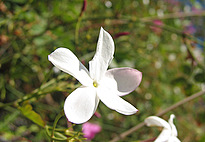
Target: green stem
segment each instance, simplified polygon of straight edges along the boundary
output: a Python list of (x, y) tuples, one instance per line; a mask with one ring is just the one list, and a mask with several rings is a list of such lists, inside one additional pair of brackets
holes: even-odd
[[(66, 78), (67, 75), (65, 74), (61, 75), (59, 75), (57, 79), (53, 79), (49, 81), (44, 84), (41, 85), (41, 86), (30, 93), (22, 96), (25, 96), (21, 98), (9, 103), (0, 103), (0, 108), (2, 108), (8, 106), (15, 105), (13, 106), (18, 107), (18, 103), (19, 104), (25, 101), (30, 100), (35, 97), (39, 97), (40, 96), (51, 92), (52, 91), (54, 90), (49, 91), (51, 90), (47, 91), (43, 91), (46, 89), (57, 82), (58, 81), (64, 78)], [(78, 87), (78, 85), (74, 86), (71, 86), (71, 88), (76, 87)]]
[[(51, 133), (50, 133), (49, 129), (51, 129), (51, 126), (46, 125), (45, 127), (46, 133), (49, 137), (51, 137)], [(50, 141), (55, 141), (53, 140), (60, 141), (64, 141), (68, 139), (66, 138), (67, 139), (63, 138), (54, 137), (50, 139), (52, 140)], [(56, 130), (56, 129), (55, 128), (55, 130)]]
[(76, 48), (77, 48), (79, 44), (79, 39), (78, 41), (79, 37), (79, 33), (80, 25), (82, 18), (82, 16), (79, 16), (78, 20), (76, 24), (75, 35), (75, 40)]
[(51, 136), (51, 137), (52, 142), (54, 142), (54, 140), (52, 140), (55, 136), (54, 135), (55, 130), (57, 123), (62, 116), (64, 115), (64, 111), (61, 111), (56, 117), (54, 122), (52, 131)]
[(86, 7), (86, 2), (87, 4), (86, 0), (84, 0), (83, 3), (82, 7), (81, 12), (77, 20), (75, 32), (75, 38), (76, 50), (78, 50), (78, 48), (79, 40), (78, 42), (79, 34), (80, 25), (82, 18), (82, 17), (85, 11)]

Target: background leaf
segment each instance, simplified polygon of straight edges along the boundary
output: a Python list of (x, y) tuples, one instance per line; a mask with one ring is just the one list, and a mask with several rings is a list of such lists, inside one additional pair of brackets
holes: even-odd
[(19, 108), (24, 116), (26, 117), (35, 123), (42, 127), (46, 126), (45, 125), (45, 123), (39, 114), (35, 112), (30, 104), (26, 103), (24, 104), (23, 105), (23, 106)]

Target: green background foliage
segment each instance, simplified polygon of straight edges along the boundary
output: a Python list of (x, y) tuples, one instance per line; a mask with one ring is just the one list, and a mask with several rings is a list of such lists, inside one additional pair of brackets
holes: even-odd
[[(108, 141), (123, 132), (142, 122), (148, 116), (153, 115), (183, 99), (201, 90), (205, 80), (204, 41), (197, 38), (199, 36), (204, 38), (204, 10), (200, 13), (195, 12), (197, 16), (189, 15), (192, 11), (186, 13), (184, 5), (177, 3), (172, 3), (168, 0), (151, 1), (147, 4), (141, 0), (111, 0), (111, 7), (109, 1), (103, 0), (94, 1), (88, 0), (86, 4), (86, 9), (82, 11), (83, 0), (64, 0), (2, 0), (0, 3), (0, 141), (40, 141), (38, 142), (50, 141), (52, 136), (54, 140), (67, 140), (83, 141), (81, 130), (81, 125), (73, 125), (67, 122), (66, 117), (61, 115), (65, 98), (75, 89), (81, 85), (73, 77), (65, 73), (57, 71), (54, 67), (48, 60), (47, 56), (58, 47), (66, 47), (73, 51), (78, 58), (87, 67), (95, 52), (96, 45), (100, 28), (102, 27), (111, 34), (114, 39), (116, 49), (113, 62), (109, 68), (120, 67), (130, 67), (135, 68), (143, 73), (143, 78), (139, 87), (133, 92), (123, 98), (138, 108), (140, 112), (131, 116), (124, 116), (108, 108), (102, 103), (100, 103), (97, 112), (101, 114), (100, 118), (93, 116), (90, 122), (97, 123), (102, 127), (102, 131), (92, 140), (97, 141)], [(204, 133), (205, 129), (204, 114), (205, 107), (204, 96), (187, 103), (170, 112), (163, 116), (164, 120), (168, 120), (170, 114), (174, 113), (177, 117), (174, 121), (178, 130), (180, 140), (188, 142), (198, 141), (201, 142), (205, 139)], [(157, 128), (149, 128), (145, 126), (139, 130), (133, 133), (121, 141), (140, 141), (157, 137), (161, 130)], [(202, 29), (193, 34), (186, 33), (186, 26), (191, 24)], [(196, 1), (190, 1), (191, 4), (195, 5)], [(52, 127), (56, 125), (55, 131), (52, 131)], [(182, 16), (175, 14), (181, 12)], [(155, 22), (160, 20), (160, 24)]]

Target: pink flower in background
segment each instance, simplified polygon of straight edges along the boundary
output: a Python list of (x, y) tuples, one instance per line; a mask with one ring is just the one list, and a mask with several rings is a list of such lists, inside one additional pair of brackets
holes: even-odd
[(159, 26), (163, 25), (163, 22), (160, 20), (155, 20), (152, 22), (156, 25), (160, 25)]
[(153, 25), (149, 27), (157, 34), (161, 34), (162, 30), (163, 29), (159, 27), (163, 26), (163, 22), (160, 20), (153, 20)]
[(89, 140), (93, 139), (97, 133), (99, 133), (101, 130), (101, 126), (97, 124), (87, 122), (82, 125), (82, 130), (84, 134), (84, 137), (88, 139)]

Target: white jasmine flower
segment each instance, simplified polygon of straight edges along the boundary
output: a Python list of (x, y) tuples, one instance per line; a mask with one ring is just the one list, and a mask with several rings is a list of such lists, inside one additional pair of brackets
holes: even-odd
[(64, 106), (64, 111), (67, 118), (70, 121), (77, 124), (83, 123), (89, 120), (95, 112), (97, 108), (100, 99), (107, 107), (125, 115), (130, 115), (136, 113), (137, 109), (129, 103), (124, 100), (120, 97), (129, 93), (136, 89), (140, 83), (142, 78), (142, 74), (138, 70), (130, 68), (119, 68), (111, 69), (107, 70), (113, 58), (114, 50), (114, 42), (112, 38), (108, 32), (101, 28), (97, 45), (97, 49), (93, 59), (89, 63), (89, 72), (85, 67), (78, 59), (69, 49), (65, 48), (59, 48), (49, 55), (48, 58), (56, 67), (65, 72), (71, 75), (77, 79), (82, 85), (74, 91), (66, 98)]
[(173, 119), (176, 117), (174, 116), (176, 115), (172, 114), (171, 113), (169, 121), (167, 122), (164, 120), (156, 116), (151, 116), (145, 119), (145, 124), (148, 126), (153, 126), (164, 127), (162, 131), (155, 141), (156, 142), (180, 142), (180, 141), (177, 137), (178, 133), (177, 135), (177, 130), (174, 124), (173, 123)]

